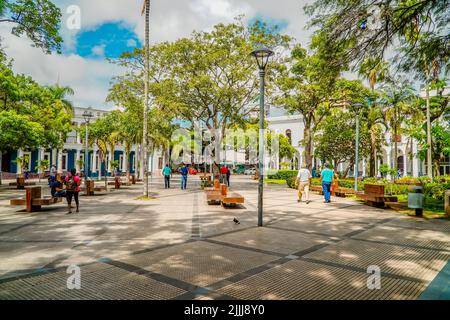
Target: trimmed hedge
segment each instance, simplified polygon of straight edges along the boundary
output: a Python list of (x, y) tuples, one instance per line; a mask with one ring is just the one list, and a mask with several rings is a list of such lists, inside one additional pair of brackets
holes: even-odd
[(297, 176), (298, 172), (297, 170), (279, 170), (276, 174), (270, 175), (267, 176), (268, 179), (287, 180), (288, 178), (295, 177)]

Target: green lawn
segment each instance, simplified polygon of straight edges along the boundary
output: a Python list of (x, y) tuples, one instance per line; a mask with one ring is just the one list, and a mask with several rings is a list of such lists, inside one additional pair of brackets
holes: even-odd
[(282, 179), (264, 179), (264, 182), (270, 184), (286, 185), (286, 180)]

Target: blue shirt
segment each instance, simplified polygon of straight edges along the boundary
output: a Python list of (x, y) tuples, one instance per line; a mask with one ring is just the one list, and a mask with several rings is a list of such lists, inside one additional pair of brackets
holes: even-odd
[(333, 177), (334, 175), (334, 171), (330, 169), (326, 168), (321, 172), (322, 180), (324, 182), (332, 182)]
[(183, 176), (187, 176), (188, 174), (188, 168), (186, 167), (182, 167), (181, 169), (181, 173)]
[(163, 170), (163, 174), (166, 176), (170, 176), (171, 174), (171, 169), (169, 167), (165, 167)]

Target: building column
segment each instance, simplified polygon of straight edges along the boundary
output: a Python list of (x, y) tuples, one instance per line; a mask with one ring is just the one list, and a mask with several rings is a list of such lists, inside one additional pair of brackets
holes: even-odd
[(52, 153), (51, 162), (51, 166), (55, 166), (56, 168), (57, 160), (57, 149), (52, 149), (51, 155)]
[(362, 177), (365, 177), (366, 175), (366, 160), (367, 159), (363, 158), (362, 163)]
[(111, 161), (115, 160), (113, 158), (113, 154), (111, 150), (109, 152), (108, 158), (109, 156), (107, 163), (107, 172), (110, 173), (112, 172)]
[(403, 176), (406, 176), (407, 174), (407, 158), (406, 147), (404, 147), (402, 151), (403, 151), (403, 155), (404, 159), (403, 164)]
[(379, 170), (381, 165), (381, 160), (379, 159), (375, 160), (377, 161), (377, 171), (375, 173), (376, 177), (380, 177), (381, 175)]
[(126, 167), (127, 159), (125, 149), (122, 154), (123, 154), (122, 161), (122, 172), (126, 172)]
[(63, 173), (62, 166), (62, 149), (58, 149), (57, 154), (57, 173), (61, 174)]
[(81, 172), (81, 169), (78, 161), (80, 160), (81, 152), (81, 150), (77, 149), (76, 152), (75, 164), (77, 172)]
[(415, 139), (413, 139), (412, 142), (412, 151), (413, 155), (412, 160), (412, 173), (413, 177), (418, 177), (419, 175), (419, 161), (420, 161), (417, 156), (417, 143)]
[[(390, 169), (391, 167), (392, 169), (392, 159), (391, 155), (392, 151), (391, 148), (387, 148), (386, 155), (387, 153), (387, 163)], [(390, 174), (387, 174), (387, 178), (390, 179), (392, 178)]]
[[(81, 137), (80, 132), (81, 131), (77, 130), (76, 130), (76, 140), (78, 145), (81, 145)], [(77, 123), (77, 125), (78, 129), (80, 128), (81, 124), (79, 123)]]
[(95, 147), (94, 148), (92, 154), (92, 159), (91, 166), (92, 170), (91, 168), (92, 173), (96, 173), (97, 171), (96, 159), (97, 151)]
[(42, 174), (44, 173), (42, 168), (41, 167), (41, 161), (43, 160), (44, 156), (45, 149), (40, 147), (39, 149), (38, 147), (38, 162), (39, 166), (38, 170), (38, 174)]
[[(23, 173), (22, 170), (21, 166), (17, 163), (16, 164), (16, 173), (19, 175)], [(17, 153), (17, 157), (23, 158), (23, 150), (21, 149), (19, 149)]]

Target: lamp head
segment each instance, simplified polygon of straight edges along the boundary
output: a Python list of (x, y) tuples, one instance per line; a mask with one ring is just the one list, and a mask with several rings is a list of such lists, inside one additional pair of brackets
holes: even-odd
[(258, 66), (260, 70), (265, 70), (266, 67), (268, 63), (269, 58), (274, 55), (274, 52), (270, 49), (266, 47), (260, 47), (252, 52), (251, 55), (256, 59)]
[(92, 108), (90, 107), (84, 111), (83, 115), (82, 115), (86, 123), (88, 123), (89, 122), (91, 118), (93, 118)]

